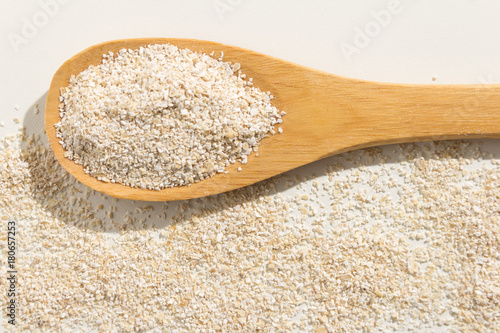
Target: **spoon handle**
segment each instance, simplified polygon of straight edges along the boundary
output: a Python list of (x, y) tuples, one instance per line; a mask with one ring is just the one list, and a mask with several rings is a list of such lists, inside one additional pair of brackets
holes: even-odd
[[(332, 155), (345, 151), (376, 145), (434, 140), (484, 138), (500, 138), (500, 85), (493, 84), (485, 85), (424, 85), (381, 83), (350, 79), (324, 73), (309, 73), (308, 77), (303, 78), (303, 87), (310, 83), (312, 88), (304, 92), (303, 109), (298, 105), (292, 106), (299, 112), (307, 112), (309, 116), (296, 114), (296, 119), (300, 119), (301, 124), (290, 124), (289, 128), (300, 127), (300, 143), (302, 148), (325, 152), (321, 157)], [(285, 121), (293, 121), (294, 116)], [(285, 100), (292, 96), (283, 96)], [(301, 100), (295, 96), (294, 101)]]
[[(365, 90), (365, 95), (355, 97), (355, 104), (359, 111), (360, 119), (364, 125), (360, 126), (360, 130), (371, 132), (370, 136), (374, 141), (381, 140), (385, 143), (468, 138), (500, 138), (500, 86), (488, 85), (403, 85), (376, 84)], [(369, 124), (375, 115), (376, 120)]]

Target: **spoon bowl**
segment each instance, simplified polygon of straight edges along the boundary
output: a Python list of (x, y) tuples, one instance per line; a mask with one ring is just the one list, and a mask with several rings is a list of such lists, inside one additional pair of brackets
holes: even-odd
[[(356, 149), (385, 144), (447, 139), (500, 138), (500, 85), (420, 85), (371, 82), (339, 76), (295, 64), (256, 52), (233, 46), (203, 40), (162, 38), (142, 38), (110, 41), (92, 46), (70, 58), (55, 73), (48, 92), (45, 114), (45, 127), (50, 144), (59, 163), (71, 174), (81, 182), (97, 191), (119, 198), (149, 201), (172, 201), (213, 195), (246, 186), (329, 156)], [(283, 118), (283, 133), (270, 136), (262, 140), (257, 155), (249, 155), (247, 164), (234, 163), (226, 168), (229, 173), (220, 173), (194, 184), (157, 190), (145, 190), (114, 183), (102, 182), (84, 172), (83, 166), (64, 157), (64, 149), (56, 136), (55, 124), (61, 120), (58, 107), (60, 88), (68, 86), (70, 75), (77, 75), (91, 65), (99, 65), (104, 54), (125, 48), (134, 49), (152, 44), (166, 43), (209, 54), (214, 52), (216, 57), (224, 53), (224, 61), (241, 64), (241, 71), (253, 79), (254, 85), (264, 91), (270, 91), (275, 97), (271, 103), (286, 114)]]

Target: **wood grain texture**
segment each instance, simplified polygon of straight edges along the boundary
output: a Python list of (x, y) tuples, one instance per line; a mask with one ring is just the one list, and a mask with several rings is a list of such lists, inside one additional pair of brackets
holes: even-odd
[[(207, 196), (246, 186), (331, 155), (360, 148), (386, 144), (444, 139), (489, 138), (500, 138), (500, 85), (421, 85), (378, 83), (342, 77), (308, 68), (245, 49), (213, 42), (187, 39), (153, 38), (108, 41), (91, 47), (79, 53), (64, 63), (55, 74), (48, 93), (45, 116), (45, 126), (50, 144), (60, 164), (82, 183), (96, 190), (118, 198), (151, 201), (169, 201)], [(64, 157), (64, 150), (55, 134), (54, 124), (60, 121), (58, 108), (59, 88), (67, 86), (71, 75), (76, 75), (91, 65), (99, 64), (104, 53), (125, 48), (133, 49), (155, 43), (170, 43), (179, 47), (219, 55), (224, 51), (224, 61), (240, 62), (242, 72), (253, 78), (256, 87), (274, 94), (273, 104), (279, 109), (287, 112), (282, 125), (284, 132), (264, 139), (259, 150), (259, 156), (251, 155), (245, 165), (237, 163), (227, 168), (228, 174), (218, 174), (210, 178), (191, 185), (160, 190), (143, 190), (121, 185), (102, 182), (83, 172), (83, 167)], [(242, 171), (235, 170), (241, 165)]]

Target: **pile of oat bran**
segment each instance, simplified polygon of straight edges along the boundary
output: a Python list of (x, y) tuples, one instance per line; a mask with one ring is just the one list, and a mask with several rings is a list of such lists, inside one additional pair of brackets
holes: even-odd
[(134, 50), (123, 49), (116, 53), (105, 54), (100, 65), (90, 67), (69, 80), (69, 85), (61, 90), (59, 111), (62, 119), (56, 125), (56, 134), (65, 150), (65, 157), (83, 166), (86, 173), (104, 182), (114, 182), (137, 188), (158, 190), (169, 187), (189, 185), (224, 171), (227, 166), (236, 162), (246, 163), (248, 155), (257, 150), (261, 139), (275, 133), (274, 125), (281, 123), (282, 112), (271, 104), (272, 95), (253, 86), (253, 80), (240, 71), (240, 65), (222, 61), (222, 56), (217, 60), (208, 55), (167, 44), (155, 44)]

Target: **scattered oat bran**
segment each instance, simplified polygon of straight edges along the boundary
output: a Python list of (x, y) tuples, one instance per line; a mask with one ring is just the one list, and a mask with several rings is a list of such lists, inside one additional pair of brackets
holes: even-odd
[[(44, 137), (31, 136), (20, 132), (17, 138), (7, 137), (0, 145), (0, 219), (18, 221), (19, 319), (17, 331), (104, 331), (108, 332), (165, 331), (310, 331), (314, 332), (461, 331), (496, 332), (500, 307), (500, 257), (499, 253), (500, 209), (500, 153), (488, 156), (477, 141), (456, 141), (412, 144), (366, 149), (339, 155), (316, 163), (317, 175), (289, 173), (237, 191), (205, 198), (168, 203), (148, 203), (112, 199), (83, 186), (59, 166)], [(6, 254), (6, 240), (3, 232), (0, 242), (0, 252)], [(0, 288), (5, 291), (5, 279), (0, 279)], [(306, 192), (307, 200), (300, 198)]]

